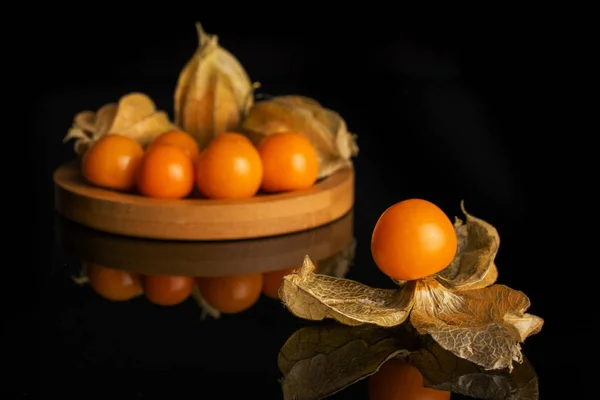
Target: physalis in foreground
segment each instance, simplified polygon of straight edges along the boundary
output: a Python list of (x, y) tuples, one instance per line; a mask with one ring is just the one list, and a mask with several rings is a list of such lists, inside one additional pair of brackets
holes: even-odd
[(411, 199), (396, 204), (384, 212), (374, 228), (371, 247), (375, 263), (400, 286), (396, 289), (380, 289), (370, 287), (355, 281), (316, 274), (311, 259), (306, 255), (302, 268), (292, 274), (285, 276), (279, 294), (286, 307), (296, 316), (310, 320), (334, 319), (348, 326), (371, 324), (383, 327), (397, 326), (408, 319), (419, 334), (428, 334), (443, 348), (486, 369), (513, 369), (512, 360), (522, 363), (521, 342), (542, 329), (543, 319), (526, 312), (530, 305), (530, 300), (524, 293), (496, 283), (498, 272), (494, 262), (499, 246), (499, 235), (492, 225), (467, 213), (461, 203), (466, 222), (457, 218), (454, 226), (437, 206), (425, 200)]

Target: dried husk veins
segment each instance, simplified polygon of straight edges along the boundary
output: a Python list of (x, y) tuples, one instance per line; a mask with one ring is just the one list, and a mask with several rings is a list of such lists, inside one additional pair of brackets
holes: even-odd
[(265, 136), (280, 132), (291, 131), (300, 133), (309, 139), (316, 149), (319, 159), (319, 178), (323, 178), (332, 174), (342, 168), (351, 165), (351, 158), (358, 154), (358, 147), (356, 143), (356, 136), (348, 131), (345, 121), (337, 112), (324, 107), (315, 100), (304, 96), (286, 95), (284, 96), (276, 96), (265, 100), (257, 101), (250, 109), (242, 123), (242, 131), (257, 145)]
[(424, 386), (483, 399), (496, 400), (512, 399), (537, 400), (539, 396), (537, 376), (527, 360), (517, 366), (511, 374), (508, 370), (488, 371), (445, 350), (432, 340), (414, 334), (408, 325), (385, 329), (370, 325), (353, 327), (336, 324), (329, 324), (325, 326), (314, 326), (300, 329), (293, 334), (282, 347), (279, 354), (279, 368), (283, 375), (282, 384), (284, 399), (318, 400), (330, 396), (344, 388), (375, 373), (388, 360), (394, 357), (403, 357), (422, 373)]
[(142, 93), (133, 92), (121, 97), (117, 103), (108, 103), (99, 108), (96, 112), (86, 110), (75, 115), (73, 126), (65, 136), (64, 141), (75, 139), (74, 150), (80, 156), (91, 146), (106, 134), (117, 134), (129, 137), (135, 140), (144, 147), (158, 135), (169, 130), (178, 129), (169, 119), (165, 112), (156, 110), (155, 104), (150, 97)]
[(323, 275), (314, 273), (315, 266), (307, 255), (302, 266), (298, 271), (284, 277), (279, 293), (280, 298), (289, 310), (298, 317), (311, 320), (322, 320), (328, 318), (334, 319), (346, 325), (359, 325), (365, 323), (386, 327), (399, 325), (407, 318), (413, 302), (414, 283), (407, 284), (401, 290), (391, 289), (375, 289), (351, 280)]
[(499, 245), (498, 233), (490, 224), (467, 213), (462, 206), (466, 217), (466, 225), (459, 220), (455, 224), (459, 246), (456, 257), (446, 270), (418, 281), (398, 282), (401, 286), (396, 290), (372, 288), (353, 281), (323, 279), (304, 266), (300, 271), (285, 277), (280, 296), (290, 311), (298, 317), (313, 320), (332, 318), (351, 326), (367, 323), (385, 327), (394, 326), (404, 322), (410, 313), (410, 323), (422, 334), (429, 334), (444, 348), (487, 369), (513, 368), (512, 361), (521, 362), (520, 344), (529, 336), (540, 331), (543, 324), (542, 318), (526, 313), (530, 303), (526, 295), (503, 285), (493, 285), (498, 275), (494, 261)]
[(200, 23), (195, 23), (198, 35), (198, 47), (193, 56), (186, 64), (180, 73), (174, 95), (175, 117), (176, 124), (195, 137), (201, 147), (205, 147), (217, 134), (237, 129), (254, 101), (253, 94), (254, 89), (258, 85), (252, 85), (246, 72), (238, 60), (230, 53), (219, 45), (217, 35), (207, 35)]
[(511, 373), (508, 369), (487, 371), (481, 367), (464, 359), (457, 357), (434, 342), (419, 350), (411, 353), (406, 359), (422, 373), (424, 386), (468, 396), (479, 399), (496, 400), (537, 400), (539, 396), (539, 388), (537, 375), (528, 360), (524, 358), (523, 362), (517, 365)]
[(407, 356), (410, 348), (416, 348), (416, 342), (403, 332), (391, 336), (389, 331), (370, 325), (351, 327), (336, 324), (328, 326), (302, 328), (291, 336), (280, 350), (278, 362), (279, 368), (283, 374), (282, 387), (284, 399), (307, 400), (321, 399), (332, 395), (377, 371), (381, 365), (391, 358), (398, 356)]

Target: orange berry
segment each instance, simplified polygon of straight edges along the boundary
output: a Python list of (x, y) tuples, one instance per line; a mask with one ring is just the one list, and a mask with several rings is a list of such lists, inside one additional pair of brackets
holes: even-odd
[(304, 136), (295, 132), (281, 132), (267, 136), (258, 144), (258, 149), (263, 165), (263, 178), (261, 186), (262, 190), (268, 192), (279, 192), (306, 189), (311, 187), (317, 180), (319, 169), (318, 155), (312, 143)]
[(173, 130), (162, 133), (153, 140), (149, 147), (156, 145), (170, 145), (181, 148), (195, 163), (200, 152), (200, 149), (197, 142), (191, 135), (183, 131)]
[(144, 291), (148, 300), (155, 304), (165, 306), (170, 306), (179, 304), (186, 300), (190, 295), (193, 288), (194, 280), (192, 277), (184, 276), (170, 276), (153, 275), (144, 277)]
[(393, 358), (384, 363), (375, 374), (371, 375), (368, 382), (370, 400), (449, 400), (452, 394), (448, 391), (444, 391), (423, 387), (423, 377), (420, 371), (405, 360)]
[(135, 177), (141, 161), (144, 152), (142, 146), (134, 140), (128, 137), (115, 134), (109, 134), (100, 139), (86, 151), (82, 159), (81, 167), (84, 178), (93, 185), (104, 188), (122, 191), (132, 191), (135, 187)]
[(455, 230), (451, 221), (441, 209), (429, 201), (418, 199), (409, 199), (398, 203), (388, 208), (380, 217), (376, 224), (372, 235), (371, 248), (373, 259), (382, 272), (390, 277), (401, 280), (413, 280), (422, 278), (440, 271), (450, 264), (457, 252), (457, 239)]
[(203, 298), (214, 308), (223, 313), (231, 314), (241, 312), (249, 308), (256, 303), (260, 296), (263, 280), (262, 274), (250, 274), (246, 275), (242, 275), (218, 277), (202, 277), (196, 278), (196, 284)]
[(245, 136), (237, 133), (222, 133), (213, 139), (199, 157), (195, 167), (196, 177), (196, 183), (199, 190), (205, 197), (215, 199), (242, 199), (254, 196), (260, 188), (263, 170), (261, 160), (257, 150)]
[(142, 159), (137, 178), (137, 186), (138, 190), (141, 194), (149, 197), (167, 199), (176, 199), (183, 198), (189, 195), (193, 189), (194, 183), (194, 173), (193, 162), (182, 149), (174, 146), (157, 144), (148, 148)]
[(95, 264), (88, 265), (87, 275), (91, 288), (101, 296), (112, 301), (124, 301), (129, 300), (143, 293), (142, 285), (138, 275), (126, 271), (109, 268)]

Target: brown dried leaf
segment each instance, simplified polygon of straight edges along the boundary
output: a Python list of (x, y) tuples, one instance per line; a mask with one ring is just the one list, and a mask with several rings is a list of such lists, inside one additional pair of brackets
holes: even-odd
[(307, 137), (316, 148), (319, 158), (319, 179), (328, 176), (340, 169), (351, 164), (351, 158), (358, 154), (358, 148), (355, 135), (348, 132), (344, 119), (335, 111), (325, 108), (309, 97), (288, 95), (290, 96), (278, 96), (257, 102), (252, 106), (242, 123), (242, 130), (257, 144), (266, 136), (275, 133), (285, 131), (294, 131), (302, 134)]
[(457, 357), (434, 342), (425, 348), (410, 354), (408, 361), (418, 369), (423, 376), (424, 386), (460, 394), (479, 399), (494, 400), (535, 400), (539, 399), (538, 379), (534, 369), (524, 356), (522, 363), (517, 365), (513, 371), (503, 370), (487, 371), (478, 365)]
[(495, 285), (485, 288), (458, 292), (447, 289), (433, 278), (416, 282), (414, 305), (410, 318), (411, 324), (422, 334), (428, 334), (445, 349), (450, 351), (463, 358), (489, 369), (513, 368), (512, 361), (522, 362), (520, 345), (527, 337), (540, 331), (544, 321), (537, 316), (525, 313), (531, 304), (528, 297), (523, 293), (502, 285)]
[(328, 318), (334, 319), (344, 324), (354, 326), (366, 323), (386, 327), (396, 326), (405, 321), (413, 304), (415, 282), (408, 283), (401, 289), (376, 289), (351, 280), (315, 274), (315, 268), (310, 258), (306, 256), (302, 266), (299, 270), (292, 274), (285, 276), (279, 292), (279, 296), (290, 311), (298, 317), (310, 320), (322, 320)]
[(407, 356), (410, 350), (415, 349), (418, 344), (414, 337), (404, 329), (385, 329), (370, 325), (352, 327), (336, 324), (326, 326), (302, 328), (293, 334), (280, 349), (278, 364), (284, 376), (282, 383), (284, 399), (309, 400), (318, 400), (329, 396), (376, 372), (383, 363), (394, 356)]
[(499, 275), (494, 262), (500, 244), (500, 240), (497, 230), (490, 224), (467, 213), (464, 207), (464, 202), (461, 202), (461, 208), (466, 217), (466, 223), (457, 218), (455, 224), (455, 228), (458, 241), (458, 247), (456, 256), (449, 266), (437, 274), (437, 279), (446, 286), (455, 290), (473, 290), (488, 286), (494, 283)]
[(151, 116), (156, 110), (155, 104), (151, 98), (142, 93), (137, 93), (133, 92), (121, 97), (118, 103), (117, 111), (112, 124), (108, 130), (111, 133), (121, 134), (129, 128), (134, 125)]

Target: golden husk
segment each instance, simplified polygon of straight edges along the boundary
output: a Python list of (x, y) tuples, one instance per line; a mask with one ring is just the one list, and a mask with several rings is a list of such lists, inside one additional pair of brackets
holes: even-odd
[(336, 112), (324, 107), (315, 100), (304, 96), (288, 95), (284, 96), (278, 96), (256, 102), (250, 109), (242, 124), (242, 131), (257, 145), (264, 137), (275, 133), (289, 131), (298, 132), (310, 140), (317, 152), (319, 160), (319, 178), (327, 177), (340, 169), (351, 165), (351, 158), (358, 155), (358, 147), (356, 141), (356, 136), (348, 131), (345, 120)]
[(198, 38), (198, 47), (193, 56), (186, 64), (179, 75), (174, 97), (175, 121), (178, 126), (195, 137), (200, 146), (204, 148), (217, 134), (228, 131), (236, 130), (244, 116), (252, 105), (254, 88), (244, 68), (234, 56), (218, 44), (218, 36), (205, 33), (200, 23), (196, 23)]
[(458, 249), (455, 258), (447, 268), (439, 273), (416, 281), (396, 282), (401, 286), (397, 289), (384, 289), (372, 288), (354, 281), (315, 274), (313, 264), (307, 256), (301, 269), (284, 277), (284, 282), (280, 290), (280, 297), (290, 312), (299, 317), (311, 320), (333, 319), (350, 326), (369, 324), (385, 327), (397, 326), (409, 318), (411, 324), (420, 334), (428, 334), (442, 347), (487, 369), (513, 369), (513, 361), (522, 362), (520, 345), (526, 338), (540, 331), (543, 325), (543, 319), (526, 312), (530, 305), (529, 299), (524, 293), (495, 283), (498, 273), (494, 260), (499, 246), (499, 237), (495, 228), (490, 224), (467, 213), (462, 205), (467, 223), (457, 220), (455, 227), (458, 240)]
[[(423, 386), (477, 398), (493, 400), (517, 399), (537, 400), (539, 395), (537, 374), (526, 359), (511, 372), (506, 369), (489, 371), (444, 349), (437, 343), (419, 336), (407, 325), (386, 329), (371, 325), (363, 325), (354, 327), (337, 324), (303, 327), (291, 335), (279, 351), (278, 365), (283, 377), (281, 384), (284, 399), (309, 400), (319, 400), (330, 396), (351, 385), (376, 373), (382, 365), (392, 358), (401, 358), (420, 371), (422, 378)], [(389, 381), (389, 386), (398, 386), (400, 382)], [(407, 386), (407, 396), (410, 392), (410, 385)], [(400, 392), (402, 387), (395, 387)]]
[(75, 115), (73, 125), (63, 140), (75, 139), (74, 150), (80, 156), (91, 146), (106, 134), (117, 134), (129, 137), (145, 146), (161, 133), (179, 128), (169, 120), (167, 113), (157, 110), (155, 104), (150, 97), (142, 93), (133, 92), (121, 97), (117, 103), (108, 103), (99, 108), (96, 112), (86, 110)]

